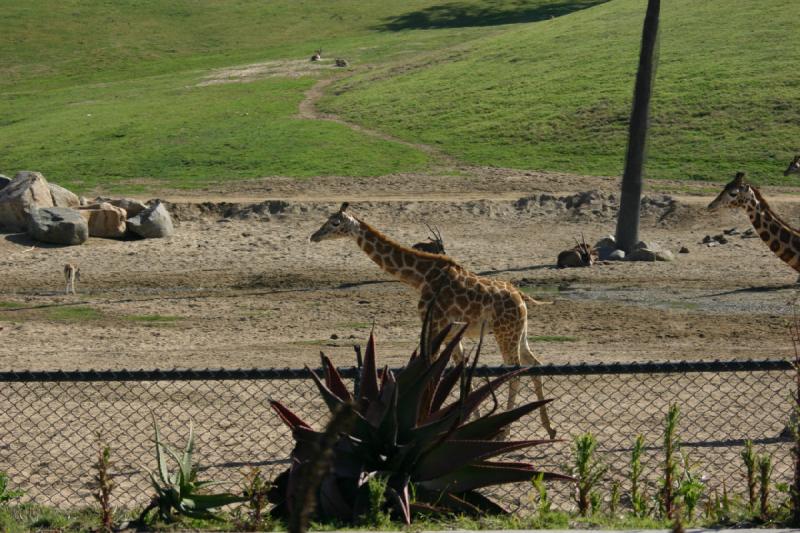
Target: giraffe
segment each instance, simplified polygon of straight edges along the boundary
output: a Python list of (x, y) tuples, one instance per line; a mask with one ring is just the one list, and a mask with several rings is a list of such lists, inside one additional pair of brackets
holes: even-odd
[(784, 172), (784, 176), (788, 176), (793, 173), (800, 173), (800, 155), (796, 155), (793, 159), (789, 164), (787, 168)]
[(76, 281), (80, 281), (80, 270), (78, 266), (72, 263), (66, 263), (63, 268), (63, 272), (66, 284), (65, 294), (69, 294), (71, 289), (72, 294), (76, 294)]
[[(418, 307), (420, 318), (424, 321), (426, 310), (431, 309), (431, 334), (441, 331), (450, 323), (468, 323), (466, 337), (479, 337), (483, 323), (492, 332), (502, 354), (504, 365), (540, 365), (541, 361), (532, 352), (527, 341), (527, 304), (540, 305), (553, 302), (540, 302), (526, 295), (508, 282), (478, 276), (462, 267), (449, 257), (408, 248), (392, 240), (364, 221), (347, 212), (348, 203), (344, 203), (310, 238), (311, 242), (340, 238), (351, 238), (383, 270), (420, 292)], [(507, 408), (513, 409), (519, 386), (519, 379), (510, 382)], [(551, 427), (546, 408), (540, 409), (541, 422), (551, 439), (556, 433)], [(540, 376), (534, 376), (533, 381), (537, 398), (543, 401), (544, 395)], [(457, 362), (463, 358), (463, 348), (460, 344), (453, 355)]]
[(709, 205), (708, 210), (715, 210), (721, 207), (736, 208), (744, 208), (747, 212), (753, 226), (760, 237), (776, 256), (800, 273), (800, 232), (782, 220), (770, 207), (759, 190), (744, 181), (745, 173), (739, 171), (735, 177)]

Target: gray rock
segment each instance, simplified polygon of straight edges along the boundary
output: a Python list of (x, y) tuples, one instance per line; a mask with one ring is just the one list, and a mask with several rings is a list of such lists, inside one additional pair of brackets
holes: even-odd
[(616, 249), (616, 243), (615, 236), (609, 235), (597, 241), (594, 246), (596, 248), (609, 248)]
[(86, 222), (76, 210), (63, 207), (49, 207), (47, 208), (33, 209), (28, 215), (28, 234), (34, 239), (41, 242), (57, 244), (74, 245), (81, 244), (87, 240), (89, 236), (88, 226)]
[(675, 258), (673, 253), (668, 250), (661, 250), (656, 252), (655, 251), (657, 261), (674, 261)]
[(610, 257), (618, 250), (613, 246), (604, 246), (602, 247), (596, 247), (595, 249), (598, 255), (598, 259), (602, 261), (607, 260), (614, 260)]
[(684, 246), (682, 246), (679, 251), (679, 253), (684, 254), (688, 254), (690, 251), (688, 247)]
[(13, 180), (0, 191), (0, 229), (9, 232), (22, 232), (27, 229), (29, 213), (37, 208), (53, 207), (52, 197), (47, 182), (41, 173), (24, 171), (18, 173)]
[(625, 260), (626, 256), (625, 251), (616, 249), (608, 255), (608, 260)]
[(657, 252), (646, 248), (636, 248), (628, 254), (626, 259), (630, 261), (657, 261)]
[(65, 188), (53, 183), (47, 183), (50, 190), (53, 206), (58, 207), (78, 207), (80, 204), (80, 200), (78, 196)]
[(0, 173), (0, 190), (1, 190), (12, 181), (11, 178), (6, 177), (8, 176), (2, 175)]
[(153, 205), (148, 208), (137, 215), (128, 219), (127, 224), (128, 230), (141, 237), (148, 238), (155, 238), (168, 237), (174, 233), (173, 223), (169, 213), (160, 201), (156, 201)]
[(127, 213), (128, 217), (136, 216), (148, 208), (146, 204), (138, 200), (127, 198), (121, 198), (123, 199), (109, 200), (108, 201), (111, 205), (117, 207), (124, 209)]
[(649, 250), (654, 252), (662, 250), (661, 246), (655, 242), (639, 241), (634, 247), (634, 249), (644, 249)]

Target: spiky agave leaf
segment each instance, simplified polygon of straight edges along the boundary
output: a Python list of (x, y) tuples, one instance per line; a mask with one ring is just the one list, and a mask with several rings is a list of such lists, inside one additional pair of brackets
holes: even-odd
[[(322, 355), (322, 378), (309, 369), (310, 376), (332, 413), (352, 398), (357, 398), (354, 421), (349, 432), (340, 434), (332, 450), (334, 457), (329, 469), (324, 473), (317, 494), (316, 519), (353, 523), (367, 507), (366, 479), (377, 476), (385, 480), (385, 510), (391, 510), (395, 517), (409, 523), (414, 512), (445, 512), (474, 514), (507, 512), (502, 507), (477, 491), (485, 486), (530, 480), (541, 473), (548, 480), (571, 480), (569, 476), (539, 470), (530, 464), (489, 460), (511, 451), (556, 442), (551, 440), (533, 440), (506, 442), (493, 440), (509, 425), (546, 404), (551, 400), (529, 402), (508, 411), (495, 412), (497, 389), (512, 379), (518, 378), (524, 369), (514, 370), (490, 380), (473, 390), (472, 381), (480, 351), (480, 343), (472, 361), (462, 361), (449, 370), (445, 369), (468, 326), (431, 334), (429, 315), (423, 327), (418, 353), (413, 354), (406, 367), (396, 375), (387, 369), (377, 370), (374, 335), (370, 334), (360, 375), (361, 380), (358, 394), (348, 392), (341, 377), (328, 358)], [(321, 434), (314, 430), (282, 404), (272, 401), (272, 405), (278, 415), (292, 430), (295, 441), (291, 466), (276, 478), (268, 498), (274, 505), (272, 513), (279, 516), (291, 511), (287, 501), (300, 465), (314, 459), (312, 451)], [(487, 414), (473, 416), (489, 397), (495, 402), (495, 407)], [(454, 390), (459, 394), (456, 400), (445, 404)], [(412, 505), (410, 495), (413, 484), (416, 501)]]
[[(211, 511), (222, 506), (246, 500), (246, 497), (225, 492), (216, 494), (200, 492), (219, 482), (197, 480), (197, 470), (192, 463), (195, 449), (195, 439), (193, 425), (190, 421), (187, 442), (181, 454), (163, 442), (155, 415), (151, 409), (155, 439), (158, 476), (146, 467), (142, 466), (149, 477), (155, 493), (150, 503), (139, 516), (138, 522), (142, 525), (149, 511), (157, 508), (162, 518), (166, 520), (170, 519), (173, 511), (179, 514), (197, 518), (217, 518)], [(172, 474), (167, 467), (167, 456), (171, 457), (177, 465), (177, 470)]]

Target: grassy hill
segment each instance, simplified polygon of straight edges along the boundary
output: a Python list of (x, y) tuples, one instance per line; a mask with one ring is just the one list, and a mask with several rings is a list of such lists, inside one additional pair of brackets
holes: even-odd
[[(551, 20), (514, 27), (496, 36), (469, 43), (456, 54), (447, 53), (419, 64), (409, 60), (403, 68), (384, 68), (339, 83), (336, 94), (323, 101), (323, 107), (349, 119), (409, 139), (434, 144), (456, 157), (478, 164), (602, 175), (620, 175), (623, 164), (628, 120), (645, 0), (612, 0), (607, 3)], [(762, 182), (778, 183), (789, 158), (800, 149), (800, 78), (792, 73), (800, 62), (800, 36), (789, 13), (797, 13), (796, 0), (671, 0), (662, 4), (659, 62), (654, 94), (648, 176), (657, 178), (722, 180), (741, 168)]]
[[(141, 191), (161, 186), (194, 188), (219, 181), (281, 175), (302, 179), (318, 175), (375, 176), (388, 173), (432, 169), (430, 156), (410, 146), (371, 137), (336, 123), (297, 118), (298, 104), (319, 78), (347, 74), (322, 103), (325, 110), (410, 141), (430, 143), (463, 160), (477, 164), (616, 175), (621, 169), (644, 0), (335, 0), (118, 0), (65, 0), (61, 2), (0, 0), (5, 25), (0, 43), (0, 173), (12, 174), (21, 169), (37, 170), (80, 192)], [(653, 177), (719, 179), (742, 167), (765, 181), (775, 181), (788, 156), (800, 147), (800, 81), (793, 73), (800, 57), (800, 39), (789, 16), (796, 0), (672, 0), (665, 2), (648, 174)], [(259, 63), (263, 71), (245, 83), (207, 84), (223, 68)], [(347, 57), (356, 68), (346, 71), (334, 69), (329, 62), (314, 70), (306, 59), (320, 45), (328, 58)]]
[[(0, 172), (11, 174), (21, 169), (35, 169), (81, 192), (105, 190), (135, 191), (159, 186), (196, 187), (211, 182), (279, 175), (301, 178), (318, 175), (370, 176), (428, 167), (428, 155), (405, 145), (368, 137), (339, 124), (296, 118), (299, 103), (316, 79), (335, 74), (329, 61), (322, 70), (311, 70), (307, 59), (318, 46), (328, 58), (346, 57), (356, 66), (402, 60), (501, 32), (510, 24), (536, 21), (595, 4), (600, 0), (533, 0), (520, 7), (518, 0), (456, 1), (411, 0), (403, 3), (380, 0), (179, 0), (170, 3), (153, 0), (66, 0), (62, 2), (0, 0), (5, 25), (0, 43)], [(254, 77), (253, 83), (202, 84), (218, 68), (273, 60), (270, 73)]]

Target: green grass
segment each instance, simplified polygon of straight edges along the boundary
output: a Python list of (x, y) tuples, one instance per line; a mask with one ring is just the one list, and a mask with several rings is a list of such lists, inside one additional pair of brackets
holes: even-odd
[[(338, 112), (349, 119), (402, 137), (436, 145), (454, 156), (475, 164), (561, 171), (596, 175), (620, 175), (623, 167), (627, 129), (645, 2), (638, 0), (614, 0), (552, 20), (522, 25), (464, 46), (458, 54), (446, 53), (398, 68), (377, 69), (340, 82), (322, 103), (324, 109)], [(800, 79), (792, 74), (792, 65), (800, 64), (800, 36), (789, 13), (797, 8), (795, 0), (744, 0), (734, 3), (723, 0), (673, 0), (662, 4), (659, 64), (655, 82), (647, 175), (654, 178), (727, 180), (734, 171), (745, 170), (761, 183), (797, 183), (796, 177), (786, 181), (781, 174), (791, 156), (799, 149), (800, 127), (796, 105), (800, 97)]]
[(13, 309), (23, 307), (23, 304), (17, 303), (19, 302), (4, 301), (0, 301), (0, 309)]
[(172, 324), (182, 319), (182, 317), (170, 315), (149, 314), (147, 315), (129, 315), (125, 316), (125, 319), (135, 322), (150, 325), (155, 325)]
[(85, 306), (70, 306), (66, 307), (62, 307), (47, 309), (46, 316), (49, 320), (64, 321), (73, 321), (96, 320), (104, 317), (103, 313), (93, 308)]
[(541, 335), (537, 336), (529, 336), (528, 340), (532, 342), (575, 342), (579, 339), (573, 336), (553, 335)]
[(281, 175), (303, 178), (320, 175), (369, 176), (424, 169), (431, 163), (425, 153), (402, 144), (373, 138), (333, 122), (296, 119), (299, 101), (319, 76), (333, 75), (333, 69), (296, 78), (284, 75), (252, 83), (197, 87), (214, 69), (270, 60), (301, 60), (303, 65), (315, 48), (322, 47), (326, 58), (347, 57), (354, 66), (407, 59), (503, 31), (503, 24), (536, 19), (582, 7), (600, 0), (534, 0), (522, 11), (515, 0), (497, 0), (487, 12), (479, 0), (455, 1), (412, 0), (400, 3), (377, 0), (306, 1), (208, 0), (144, 1), (68, 0), (61, 2), (0, 0), (6, 30), (0, 44), (0, 150), (3, 154), (2, 173), (11, 174), (22, 169), (40, 170), (49, 178), (80, 193), (101, 192), (142, 192), (159, 188), (195, 188), (222, 181)]

